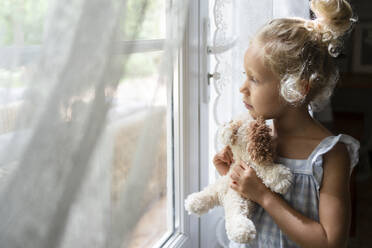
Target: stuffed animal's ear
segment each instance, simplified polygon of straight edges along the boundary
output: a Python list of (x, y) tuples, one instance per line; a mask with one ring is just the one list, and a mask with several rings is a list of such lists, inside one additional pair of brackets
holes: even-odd
[(270, 164), (273, 162), (274, 152), (273, 140), (270, 134), (271, 129), (267, 126), (263, 118), (257, 118), (257, 120), (253, 121), (247, 131), (248, 139), (247, 151), (253, 161), (259, 164)]
[(238, 132), (239, 129), (242, 124), (242, 121), (230, 121), (230, 122), (226, 124), (223, 126), (222, 127), (219, 133), (220, 141), (223, 145), (233, 145), (236, 143)]

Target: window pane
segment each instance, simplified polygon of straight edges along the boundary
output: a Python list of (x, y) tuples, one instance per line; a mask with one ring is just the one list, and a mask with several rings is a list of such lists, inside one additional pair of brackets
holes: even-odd
[(1, 0), (0, 3), (0, 134), (14, 131), (16, 119), (19, 115), (19, 111), (23, 103), (23, 94), (26, 90), (28, 81), (27, 78), (31, 73), (31, 69), (39, 56), (40, 46), (42, 42), (45, 17), (49, 1), (47, 0), (25, 0), (21, 1), (7, 0)]
[(7, 0), (0, 0), (0, 45), (10, 45), (14, 44), (23, 45), (31, 45), (40, 44), (42, 41), (45, 15), (48, 5), (48, 0), (25, 0), (21, 1)]
[[(114, 205), (120, 191), (120, 187), (124, 185), (135, 155), (137, 151), (137, 145), (143, 132), (145, 124), (145, 117), (150, 105), (160, 109), (160, 114), (164, 120), (164, 125), (160, 127), (161, 131), (157, 147), (150, 147), (155, 150), (154, 165), (151, 178), (147, 184), (147, 189), (143, 200), (147, 206), (132, 234), (130, 243), (125, 246), (131, 248), (150, 247), (166, 234), (173, 232), (173, 200), (172, 171), (171, 171), (173, 151), (172, 150), (173, 145), (171, 113), (171, 102), (169, 98), (170, 85), (158, 85), (158, 68), (164, 52), (153, 52), (147, 53), (132, 54), (126, 66), (126, 76), (122, 78), (116, 92), (114, 94), (114, 105), (110, 112), (109, 116), (110, 120), (119, 122), (121, 127), (115, 144), (113, 190), (113, 197)], [(138, 151), (145, 156), (147, 151)], [(144, 183), (139, 177), (138, 179), (140, 183)]]
[(122, 40), (132, 40), (132, 37), (136, 36), (135, 40), (160, 39), (164, 39), (165, 37), (165, 0), (148, 0), (147, 3), (143, 23), (138, 34), (135, 29), (143, 7), (143, 1), (139, 0), (127, 0), (127, 6), (126, 15), (127, 16), (123, 15), (123, 21), (124, 23), (122, 32)]

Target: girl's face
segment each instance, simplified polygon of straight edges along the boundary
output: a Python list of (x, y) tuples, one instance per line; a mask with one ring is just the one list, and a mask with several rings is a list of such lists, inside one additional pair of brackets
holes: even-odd
[(263, 60), (263, 50), (260, 43), (261, 42), (253, 41), (247, 50), (244, 57), (244, 67), (246, 75), (246, 79), (240, 90), (243, 95), (243, 102), (253, 118), (261, 116), (265, 119), (271, 119), (276, 118), (281, 115), (286, 106), (285, 101), (279, 94), (279, 80), (270, 69), (265, 67)]

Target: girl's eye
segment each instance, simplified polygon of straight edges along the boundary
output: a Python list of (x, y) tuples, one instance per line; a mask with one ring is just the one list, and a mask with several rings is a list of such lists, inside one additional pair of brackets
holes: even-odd
[(258, 81), (253, 77), (249, 76), (248, 79), (254, 83), (258, 83)]
[[(258, 83), (258, 81), (253, 77), (248, 74), (247, 78), (248, 78), (248, 80), (253, 82), (254, 83)], [(244, 71), (241, 72), (245, 75), (247, 75), (247, 73)]]

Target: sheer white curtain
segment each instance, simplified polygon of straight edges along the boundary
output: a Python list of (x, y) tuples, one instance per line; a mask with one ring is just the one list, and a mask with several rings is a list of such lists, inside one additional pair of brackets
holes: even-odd
[[(0, 3), (0, 96), (0, 246), (9, 248), (18, 247), (50, 248), (55, 247), (124, 247), (134, 227), (144, 210), (147, 202), (143, 194), (149, 183), (156, 153), (159, 148), (158, 140), (165, 122), (165, 107), (157, 102), (163, 97), (160, 89), (169, 83), (173, 59), (181, 44), (188, 1), (180, 0), (167, 1), (166, 14), (168, 19), (167, 36), (163, 43), (163, 57), (156, 82), (146, 90), (150, 100), (139, 114), (143, 120), (139, 130), (136, 145), (131, 156), (131, 165), (126, 173), (126, 181), (118, 188), (115, 204), (112, 199), (112, 187), (115, 134), (116, 126), (109, 121), (120, 116), (112, 107), (115, 102), (113, 95), (117, 90), (120, 79), (135, 71), (128, 71), (126, 65), (137, 47), (120, 41), (127, 40), (136, 40), (142, 29), (151, 28), (142, 25), (144, 17), (148, 12), (153, 1), (147, 0), (134, 1), (112, 0), (15, 1), (5, 0)], [(137, 13), (129, 13), (127, 2), (139, 5)], [(45, 17), (44, 22), (38, 14), (30, 15), (30, 7)], [(27, 24), (28, 17), (41, 25)], [(138, 127), (134, 117), (131, 123)], [(129, 133), (124, 133), (124, 137), (131, 137)], [(128, 15), (134, 17), (129, 22)], [(40, 32), (40, 37), (34, 34)]]
[[(242, 97), (239, 91), (240, 87), (245, 80), (243, 72), (244, 71), (243, 62), (244, 54), (249, 45), (250, 40), (261, 26), (274, 18), (295, 16), (306, 18), (310, 16), (308, 0), (263, 0), (259, 1), (251, 0), (239, 0), (235, 1), (227, 0), (213, 0), (210, 5), (210, 13), (213, 21), (211, 25), (213, 36), (213, 46), (218, 47), (233, 44), (232, 48), (222, 53), (212, 54), (213, 57), (211, 66), (213, 75), (218, 75), (212, 82), (210, 105), (210, 128), (209, 126), (210, 148), (209, 150), (210, 162), (216, 153), (222, 148), (218, 142), (217, 137), (217, 132), (219, 125), (230, 120), (238, 115), (247, 113), (247, 111), (242, 103)], [(221, 215), (217, 230), (217, 237), (221, 246), (227, 247), (228, 241), (225, 233), (223, 217)], [(212, 161), (210, 167), (211, 181), (213, 181), (216, 174)]]

